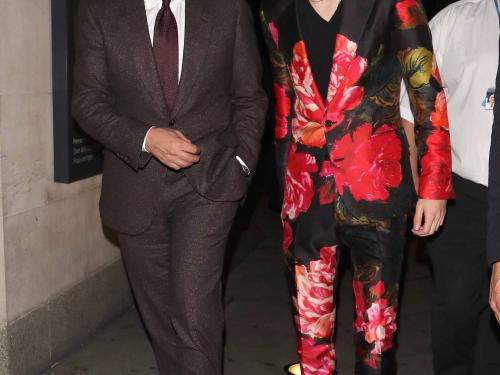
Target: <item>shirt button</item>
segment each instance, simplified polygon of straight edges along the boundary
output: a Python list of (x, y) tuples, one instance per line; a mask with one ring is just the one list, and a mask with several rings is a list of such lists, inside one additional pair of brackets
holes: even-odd
[(325, 123), (325, 125), (329, 127), (333, 125), (333, 122), (330, 120), (326, 120)]

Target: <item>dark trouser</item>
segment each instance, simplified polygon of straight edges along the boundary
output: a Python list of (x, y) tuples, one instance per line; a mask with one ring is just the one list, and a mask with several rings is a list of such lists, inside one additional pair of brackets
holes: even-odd
[(446, 222), (442, 229), (435, 239), (429, 242), (429, 251), (434, 273), (432, 329), (435, 375), (500, 375), (500, 345), (496, 336), (498, 332), (498, 324), (494, 320), (488, 306), (489, 276), (486, 253), (487, 201), (487, 188), (453, 175), (456, 195), (456, 201), (449, 204)]
[[(342, 244), (349, 248), (354, 269), (353, 287), (356, 305), (356, 319), (354, 324), (356, 347), (356, 362), (355, 375), (392, 375), (396, 373), (394, 341), (397, 328), (396, 321), (398, 307), (399, 285), (405, 244), (406, 224), (406, 216), (383, 221), (370, 223), (352, 223), (357, 220), (344, 220), (349, 213), (337, 211), (335, 221), (333, 217), (333, 205), (319, 205), (315, 200), (307, 213), (301, 216), (291, 224), (295, 237), (286, 254), (292, 278), (292, 293), (295, 309), (295, 319), (298, 338), (298, 351), (303, 375), (330, 375), (335, 372), (336, 362), (336, 353), (333, 338), (335, 319), (335, 287), (337, 275), (337, 245)], [(338, 203), (336, 209), (341, 210)]]
[(221, 279), (226, 243), (238, 203), (220, 203), (209, 201), (194, 192), (185, 177), (171, 173), (166, 182), (164, 193), (158, 197), (157, 207), (158, 211), (152, 224), (144, 233), (135, 236), (120, 234), (119, 240), (124, 261), (139, 310), (151, 340), (161, 375), (220, 375), (222, 371), (222, 355), (224, 322)]
[(354, 271), (353, 288), (355, 296), (356, 310), (356, 320), (354, 324), (356, 349), (356, 356), (355, 375), (395, 375), (397, 370), (395, 358), (395, 336), (397, 328), (396, 316), (398, 311), (399, 288), (404, 250), (406, 242), (406, 216), (390, 220), (383, 224), (379, 223), (369, 226), (349, 226), (341, 225), (338, 230), (340, 242), (346, 245), (350, 250)]

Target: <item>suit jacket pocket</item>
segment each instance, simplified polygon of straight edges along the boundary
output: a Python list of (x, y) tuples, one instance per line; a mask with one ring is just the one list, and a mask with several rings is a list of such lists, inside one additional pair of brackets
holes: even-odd
[(246, 181), (244, 173), (236, 159), (236, 148), (223, 146), (218, 140), (218, 136), (213, 136), (207, 139), (201, 140), (194, 142), (201, 148), (201, 157), (200, 162), (185, 170), (184, 172), (189, 179), (193, 187), (202, 195), (210, 199), (217, 201), (236, 201), (242, 198), (246, 189)]
[(218, 177), (214, 180), (213, 184), (207, 192), (206, 197), (215, 201), (238, 201), (242, 199), (246, 193), (248, 183), (250, 179), (247, 177), (240, 164), (236, 159), (236, 153), (234, 149), (226, 148), (231, 156), (224, 165), (221, 172)]

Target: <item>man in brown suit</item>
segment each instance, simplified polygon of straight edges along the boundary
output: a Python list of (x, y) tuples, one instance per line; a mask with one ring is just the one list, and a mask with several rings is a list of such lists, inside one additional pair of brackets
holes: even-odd
[(77, 21), (75, 77), (73, 104), (74, 116), (85, 131), (104, 146), (104, 169), (100, 207), (104, 224), (117, 231), (124, 261), (138, 306), (151, 340), (161, 374), (178, 375), (222, 374), (223, 310), (221, 295), (221, 276), (228, 233), (239, 202), (244, 196), (258, 157), (267, 99), (260, 86), (261, 70), (250, 10), (244, 0), (82, 0)]

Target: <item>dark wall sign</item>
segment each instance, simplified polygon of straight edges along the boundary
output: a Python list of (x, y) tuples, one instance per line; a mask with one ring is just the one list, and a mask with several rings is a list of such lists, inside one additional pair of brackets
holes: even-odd
[(74, 58), (73, 40), (73, 23), (78, 7), (78, 0), (52, 0), (52, 45), (53, 67), (53, 105), (54, 137), (54, 174), (56, 182), (68, 183), (93, 176), (100, 173), (102, 169), (102, 161), (101, 148), (82, 132), (71, 116), (72, 67)]

